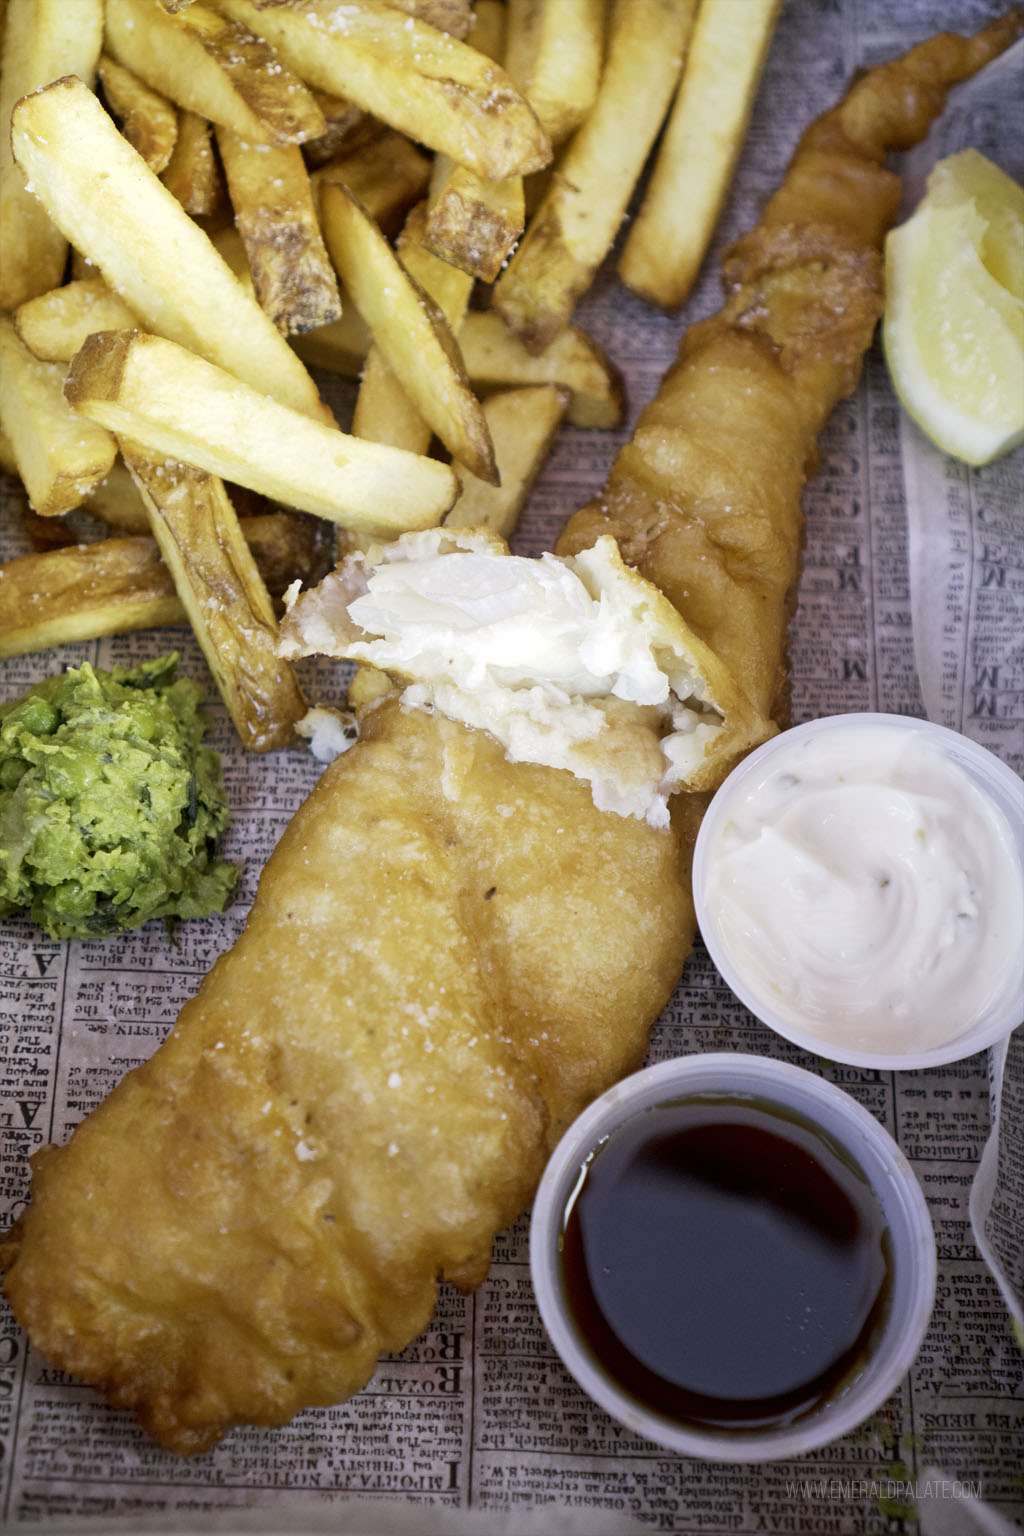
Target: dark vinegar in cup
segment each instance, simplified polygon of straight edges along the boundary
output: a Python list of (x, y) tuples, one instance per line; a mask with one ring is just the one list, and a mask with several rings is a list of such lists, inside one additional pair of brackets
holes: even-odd
[(645, 1110), (601, 1142), (588, 1159), (566, 1208), (561, 1258), (562, 1282), (578, 1334), (599, 1366), (640, 1403), (674, 1421), (706, 1428), (742, 1430), (780, 1428), (802, 1418), (835, 1395), (865, 1362), (883, 1327), (892, 1274), (885, 1219), (879, 1201), (853, 1159), (820, 1130), (786, 1107), (745, 1097), (698, 1096)]

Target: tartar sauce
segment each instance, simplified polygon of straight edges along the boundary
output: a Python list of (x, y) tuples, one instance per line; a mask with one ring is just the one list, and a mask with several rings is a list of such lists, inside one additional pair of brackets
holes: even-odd
[(1008, 818), (962, 769), (918, 732), (865, 723), (860, 728), (779, 738), (763, 768), (719, 792), (728, 797), (706, 848), (707, 905), (716, 929), (716, 943), (752, 996), (760, 997), (779, 1019), (840, 1048), (891, 1054), (926, 1051), (950, 1041), (986, 1014), (1017, 999), (1024, 1017), (1024, 874)]

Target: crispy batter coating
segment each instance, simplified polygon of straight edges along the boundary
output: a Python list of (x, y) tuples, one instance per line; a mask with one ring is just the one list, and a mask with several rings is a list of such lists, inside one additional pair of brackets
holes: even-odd
[[(304, 1405), (339, 1400), (364, 1384), (380, 1351), (402, 1347), (428, 1322), (440, 1274), (469, 1287), (485, 1275), (493, 1234), (527, 1203), (554, 1138), (587, 1101), (642, 1060), (649, 1026), (671, 993), (693, 934), (692, 910), (682, 865), (700, 814), (699, 796), (678, 797), (675, 833), (594, 809), (588, 787), (560, 770), (507, 762), (488, 735), (389, 702), (367, 715), (363, 740), (328, 770), (270, 859), (244, 937), (218, 963), (162, 1048), (79, 1127), (66, 1149), (47, 1148), (35, 1160), (31, 1206), (0, 1250), (13, 1309), (41, 1353), (133, 1409), (161, 1443), (183, 1453), (207, 1448), (237, 1422), (280, 1423)], [(815, 437), (836, 401), (853, 388), (881, 303), (878, 245), (896, 207), (897, 185), (879, 163), (884, 148), (920, 138), (950, 85), (1009, 45), (1020, 17), (997, 23), (973, 41), (940, 37), (858, 81), (842, 105), (811, 128), (763, 222), (730, 253), (726, 308), (685, 337), (679, 361), (614, 468), (606, 493), (571, 522), (562, 551), (580, 549), (608, 530), (737, 674), (760, 710), (781, 705), (786, 622), (798, 565), (801, 484), (813, 461)]]
[(245, 935), (214, 968), (163, 1047), (77, 1129), (67, 1149), (48, 1148), (35, 1162), (32, 1205), (7, 1247), (9, 1299), (37, 1347), (54, 1362), (101, 1387), (115, 1403), (135, 1409), (156, 1439), (181, 1453), (205, 1449), (237, 1422), (282, 1423), (304, 1405), (337, 1401), (365, 1384), (381, 1351), (401, 1348), (430, 1321), (439, 1275), (470, 1287), (485, 1277), (494, 1234), (527, 1204), (553, 1142), (595, 1093), (642, 1061), (649, 1027), (670, 996), (691, 938), (693, 917), (672, 833), (593, 809), (589, 788), (566, 772), (507, 762), (490, 736), (390, 702), (368, 716), (362, 741), (330, 767), (270, 858)]
[(618, 455), (603, 493), (571, 519), (559, 543), (559, 553), (575, 553), (610, 531), (626, 559), (668, 595), (690, 625), (744, 681), (754, 707), (784, 723), (787, 712), (785, 632), (794, 606), (803, 528), (800, 491), (816, 463), (816, 438), (835, 405), (855, 388), (883, 303), (881, 243), (898, 210), (901, 182), (883, 165), (886, 149), (903, 149), (923, 138), (952, 84), (971, 75), (1012, 43), (1022, 28), (1017, 9), (969, 39), (942, 33), (859, 78), (839, 105), (814, 122), (801, 139), (784, 182), (768, 203), (761, 222), (732, 247), (725, 261), (726, 302), (721, 310), (685, 334), (678, 359), (640, 419), (636, 434)]

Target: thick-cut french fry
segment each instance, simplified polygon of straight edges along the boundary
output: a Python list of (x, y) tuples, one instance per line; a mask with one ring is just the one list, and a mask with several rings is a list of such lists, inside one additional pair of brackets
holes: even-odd
[(342, 310), (337, 281), (321, 236), (313, 194), (301, 149), (297, 145), (261, 146), (242, 140), (230, 128), (217, 127), (217, 140), (238, 230), (244, 243), (250, 272), (259, 304), (279, 329), (286, 334), (310, 330), (339, 318)]
[(12, 156), (9, 129), (12, 111), (17, 100), (63, 74), (74, 73), (91, 85), (102, 45), (103, 25), (103, 0), (80, 0), (72, 6), (65, 0), (8, 0), (3, 37), (3, 67), (0, 73), (0, 309), (10, 309), (60, 283), (67, 255), (66, 235), (52, 223), (47, 211), (27, 188), (25, 175)]
[[(467, 314), (458, 332), (459, 347), (474, 391), (483, 394), (510, 387), (553, 383), (563, 385), (571, 392), (565, 420), (576, 427), (614, 429), (622, 426), (626, 415), (625, 388), (621, 373), (593, 339), (577, 327), (568, 327), (540, 354), (529, 353), (496, 313), (472, 311)], [(297, 353), (310, 365), (350, 378), (358, 378), (373, 338), (352, 304), (347, 304), (341, 321), (294, 339)]]
[(594, 107), (568, 148), (513, 260), (494, 288), (493, 303), (513, 331), (531, 348), (542, 349), (569, 323), (576, 301), (589, 286), (612, 242), (676, 87), (697, 0), (615, 0), (604, 71)]
[(236, 227), (233, 224), (217, 231), (211, 237), (212, 243), (246, 292), (256, 302), (255, 288), (243, 239)]
[[(398, 233), (409, 210), (425, 193), (431, 177), (431, 162), (404, 137), (390, 130), (385, 131), (325, 164), (314, 174), (312, 181), (318, 193), (326, 185), (345, 185), (390, 239)], [(323, 217), (322, 196), (319, 206)]]
[(510, 538), (563, 417), (569, 398), (569, 391), (556, 385), (541, 385), (494, 394), (483, 403), (492, 437), (500, 476), (500, 486), (489, 485), (460, 469), (462, 486), (459, 497), (445, 519), (445, 527), (485, 527), (506, 539)]
[(198, 2), (177, 14), (170, 14), (148, 0), (106, 0), (105, 49), (153, 88), (185, 108), (231, 128), (254, 143), (298, 143), (323, 133), (326, 125), (309, 89), (281, 63), (263, 39)]
[(183, 622), (185, 617), (170, 576), (151, 537), (136, 536), (112, 538), (19, 557), (0, 568), (0, 659), (106, 635)]
[(326, 242), (347, 294), (373, 333), (375, 343), (417, 410), (454, 456), (481, 478), (494, 482), (496, 475), (491, 442), (483, 413), (465, 375), (458, 346), (441, 311), (405, 269), (375, 223), (344, 186), (321, 186), (321, 212)]
[[(149, 522), (138, 492), (134, 493), (148, 533), (107, 539), (19, 557), (0, 568), (0, 658), (7, 658), (67, 643), (81, 642), (107, 635), (187, 623), (186, 615), (156, 541), (148, 534)], [(293, 581), (314, 582), (324, 573), (324, 565), (310, 521), (284, 512), (244, 519), (239, 524), (270, 594), (280, 596)]]
[(65, 78), (21, 101), (13, 113), (12, 139), (15, 155), (54, 220), (79, 250), (84, 251), (143, 322), (292, 407), (326, 422), (330, 418), (313, 381), (271, 321), (246, 294), (203, 232), (119, 133), (90, 90), (78, 80)]
[(622, 426), (626, 412), (625, 389), (621, 373), (594, 340), (578, 328), (570, 327), (560, 333), (542, 353), (530, 353), (509, 330), (498, 315), (492, 312), (470, 312), (459, 330), (459, 341), (466, 367), (475, 389), (481, 393), (511, 386), (550, 383), (566, 387), (571, 392), (565, 420), (576, 427), (613, 429)]
[(111, 289), (102, 277), (76, 280), (27, 301), (14, 312), (13, 321), (20, 338), (36, 356), (48, 361), (69, 363), (89, 334), (102, 330), (131, 328), (138, 323), (133, 311)]
[[(435, 157), (431, 186), (431, 205), (424, 238), (428, 248), (444, 260), (485, 281), (494, 281), (526, 225), (522, 178), (518, 176), (486, 182), (473, 171), (442, 154)], [(506, 7), (497, 0), (480, 0), (476, 12), (471, 44), (489, 59), (500, 62), (505, 53)]]
[[(304, 585), (317, 584), (334, 564), (334, 529), (322, 521), (299, 513), (280, 510), (251, 516), (240, 516), (240, 526), (268, 592), (277, 601), (297, 579)], [(232, 491), (232, 500), (237, 501), (236, 493)]]
[(20, 340), (9, 317), (0, 316), (0, 421), (11, 442), (16, 464), (33, 510), (42, 516), (59, 515), (79, 505), (112, 468), (117, 447), (108, 433), (74, 414), (63, 397), (64, 367), (39, 360)]
[(178, 135), (178, 112), (165, 98), (151, 89), (132, 72), (107, 55), (101, 55), (97, 70), (106, 103), (112, 114), (120, 121), (123, 134), (155, 174), (160, 174), (170, 161)]
[(702, 0), (677, 98), (668, 122), (642, 208), (633, 224), (617, 268), (624, 283), (647, 300), (670, 310), (683, 304), (693, 286), (720, 215), (744, 138), (779, 10), (781, 0), (747, 0), (741, 7), (732, 0)]
[(139, 332), (106, 332), (89, 338), (71, 366), (64, 392), (78, 411), (117, 434), (140, 442), (148, 453), (163, 454), (250, 488), (290, 506), (387, 538), (406, 530), (436, 525), (454, 500), (458, 485), (450, 467), (403, 451), (363, 441), (300, 415), (165, 339)]
[(313, 95), (324, 117), (326, 125), (325, 132), (316, 138), (305, 141), (302, 147), (307, 164), (313, 167), (319, 167), (337, 156), (349, 151), (365, 140), (374, 136), (379, 129), (377, 122), (354, 103), (326, 92), (314, 90)]
[(17, 463), (14, 453), (13, 442), (0, 424), (0, 470), (12, 475), (18, 475)]
[(182, 604), (242, 742), (250, 750), (262, 752), (293, 743), (295, 722), (305, 713), (306, 704), (292, 666), (277, 656), (277, 624), (272, 603), (221, 479), (200, 470), (149, 455), (122, 437), (118, 444), (145, 504), (153, 533)]
[(146, 534), (149, 530), (149, 519), (134, 480), (119, 456), (108, 473), (83, 504), (82, 510), (109, 526), (127, 534)]
[(197, 216), (210, 216), (216, 209), (222, 196), (222, 184), (213, 150), (211, 125), (208, 120), (182, 107), (178, 115), (178, 135), (171, 158), (161, 177), (164, 184), (174, 195), (188, 213)]
[(581, 124), (594, 104), (600, 79), (604, 36), (605, 0), (508, 0), (508, 19), (505, 70), (525, 94), (554, 146), (563, 141)]
[(503, 71), (465, 43), (377, 0), (295, 0), (286, 7), (261, 8), (250, 0), (217, 0), (219, 10), (265, 37), (296, 73), (316, 87), (349, 99), (418, 142), (445, 153), (491, 180), (539, 169), (550, 157), (550, 146), (531, 108)]
[(343, 296), (343, 313), (340, 320), (314, 331), (293, 338), (292, 343), (297, 353), (308, 365), (352, 379), (359, 377), (373, 341), (372, 334), (353, 304), (345, 301)]
[[(429, 449), (432, 429), (417, 409), (379, 345), (374, 343), (367, 354), (351, 430), (358, 436), (423, 453)], [(420, 203), (410, 214), (398, 244), (398, 255), (406, 271), (440, 310), (453, 333), (457, 333), (467, 308), (472, 287), (472, 278), (426, 250), (423, 243), (426, 208)]]
[(473, 26), (474, 18), (472, 0), (385, 0), (388, 5), (459, 39), (465, 38)]
[(445, 157), (437, 157), (446, 173), (443, 186), (431, 209), (426, 232), (427, 246), (440, 258), (489, 283), (497, 277), (522, 233), (525, 223), (525, 209), (522, 178), (516, 177), (487, 181)]

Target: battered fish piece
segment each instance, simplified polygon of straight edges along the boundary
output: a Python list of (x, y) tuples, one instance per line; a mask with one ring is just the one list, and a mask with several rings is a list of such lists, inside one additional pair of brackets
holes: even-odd
[(721, 311), (687, 331), (676, 363), (639, 419), (635, 436), (618, 454), (603, 492), (570, 520), (556, 549), (573, 555), (610, 532), (626, 560), (666, 594), (689, 625), (739, 678), (756, 710), (786, 724), (788, 712), (786, 633), (795, 602), (803, 528), (801, 488), (816, 466), (816, 436), (839, 401), (854, 390), (883, 305), (882, 244), (899, 208), (901, 181), (883, 165), (886, 150), (905, 149), (923, 138), (951, 86), (973, 74), (1012, 43), (1022, 30), (1019, 8), (969, 39), (942, 33), (859, 78), (838, 106), (814, 122), (801, 139), (783, 184), (772, 197), (759, 224), (734, 245), (725, 259), (726, 302)]
[(216, 965), (162, 1047), (77, 1128), (67, 1149), (48, 1148), (34, 1163), (32, 1203), (5, 1252), (9, 1300), (39, 1351), (137, 1414), (160, 1443), (185, 1454), (209, 1447), (236, 1423), (282, 1424), (303, 1406), (342, 1400), (366, 1383), (381, 1351), (400, 1349), (429, 1323), (440, 1275), (468, 1288), (485, 1278), (494, 1235), (526, 1206), (554, 1141), (595, 1094), (643, 1061), (649, 1028), (671, 995), (690, 941), (693, 915), (672, 832), (594, 809), (589, 787), (565, 771), (508, 762), (490, 735), (390, 702), (368, 714), (360, 743), (330, 766), (271, 856), (244, 936)]
[[(684, 866), (701, 799), (678, 795), (674, 829), (595, 809), (588, 786), (561, 769), (509, 762), (489, 734), (389, 701), (365, 715), (363, 739), (327, 771), (268, 862), (246, 932), (183, 1011), (168, 1041), (78, 1128), (66, 1149), (48, 1148), (35, 1159), (31, 1206), (0, 1252), (12, 1307), (40, 1353), (133, 1409), (160, 1443), (182, 1453), (207, 1448), (236, 1423), (280, 1424), (303, 1406), (340, 1400), (367, 1381), (379, 1352), (401, 1348), (427, 1324), (440, 1274), (468, 1287), (483, 1279), (494, 1234), (526, 1204), (557, 1134), (589, 1100), (642, 1060), (649, 1027), (670, 995), (690, 944), (694, 923)], [(804, 139), (789, 177), (759, 226), (729, 256), (727, 308), (686, 337), (679, 362), (617, 463), (605, 495), (572, 521), (561, 547), (571, 553), (611, 531), (628, 560), (656, 582), (738, 678), (760, 713), (782, 706), (785, 626), (799, 558), (801, 486), (814, 457), (814, 437), (837, 399), (853, 387), (881, 304), (878, 245), (895, 210), (898, 185), (879, 164), (883, 148), (920, 138), (948, 87), (1011, 43), (1020, 23), (1010, 17), (969, 41), (943, 36), (865, 77)]]

